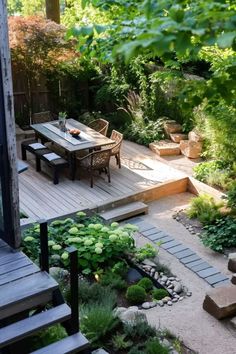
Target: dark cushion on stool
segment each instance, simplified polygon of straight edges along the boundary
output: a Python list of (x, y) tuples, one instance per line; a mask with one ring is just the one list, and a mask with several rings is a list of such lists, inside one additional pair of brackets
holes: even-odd
[[(21, 144), (22, 148), (23, 148), (30, 152), (34, 153), (39, 150), (43, 150), (46, 149), (46, 145), (43, 149), (42, 147), (37, 149), (36, 147), (36, 149), (29, 145), (36, 144), (41, 144), (36, 140), (26, 140), (28, 141), (23, 141)], [(41, 145), (43, 145), (42, 143)]]

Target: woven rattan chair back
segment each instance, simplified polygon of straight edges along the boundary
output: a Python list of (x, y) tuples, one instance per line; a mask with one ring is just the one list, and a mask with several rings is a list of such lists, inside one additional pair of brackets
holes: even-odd
[(96, 120), (95, 120), (90, 123), (89, 126), (91, 128), (103, 135), (106, 136), (107, 134), (109, 123), (109, 122), (101, 118)]

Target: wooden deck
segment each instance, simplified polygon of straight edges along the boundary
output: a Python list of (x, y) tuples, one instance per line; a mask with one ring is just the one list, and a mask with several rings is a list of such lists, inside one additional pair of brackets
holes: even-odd
[(105, 175), (97, 176), (94, 180), (94, 188), (90, 188), (90, 181), (88, 176), (84, 176), (79, 180), (71, 181), (66, 174), (62, 176), (58, 185), (53, 184), (50, 172), (45, 165), (40, 173), (35, 171), (35, 163), (33, 155), (28, 159), (29, 169), (19, 176), (20, 188), (20, 204), (21, 210), (34, 220), (44, 218), (49, 219), (72, 213), (85, 208), (93, 208), (103, 203), (106, 204), (124, 196), (141, 192), (156, 186), (160, 183), (183, 178), (185, 175), (166, 164), (161, 162), (156, 155), (147, 148), (130, 142), (124, 142), (122, 150), (122, 169), (118, 169), (115, 163), (115, 159), (111, 159), (111, 183), (109, 184)]

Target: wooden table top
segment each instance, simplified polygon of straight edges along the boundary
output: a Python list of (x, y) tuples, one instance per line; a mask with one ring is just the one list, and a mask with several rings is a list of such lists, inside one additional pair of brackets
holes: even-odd
[(92, 140), (78, 144), (73, 144), (64, 138), (53, 131), (47, 128), (48, 124), (54, 125), (55, 126), (59, 121), (54, 121), (46, 123), (35, 124), (31, 125), (32, 129), (37, 133), (65, 149), (67, 151), (72, 153), (78, 151), (86, 149), (90, 149), (98, 147), (104, 146), (115, 143), (115, 142), (85, 125), (71, 118), (66, 120), (66, 124), (72, 127), (80, 130), (88, 136)]

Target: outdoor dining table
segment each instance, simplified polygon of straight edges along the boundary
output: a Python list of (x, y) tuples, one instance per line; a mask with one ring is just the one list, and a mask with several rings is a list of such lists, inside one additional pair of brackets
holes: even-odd
[[(98, 132), (83, 124), (71, 118), (66, 120), (66, 132), (60, 130), (58, 121), (53, 121), (45, 123), (34, 124), (30, 126), (35, 132), (36, 137), (41, 139), (43, 141), (50, 141), (55, 144), (62, 148), (67, 152), (70, 169), (71, 179), (74, 180), (76, 172), (76, 153), (83, 150), (88, 150), (90, 151), (95, 149), (101, 147), (115, 143), (114, 141), (106, 137)], [(70, 129), (78, 129), (82, 132), (77, 136), (72, 136), (69, 132)]]

